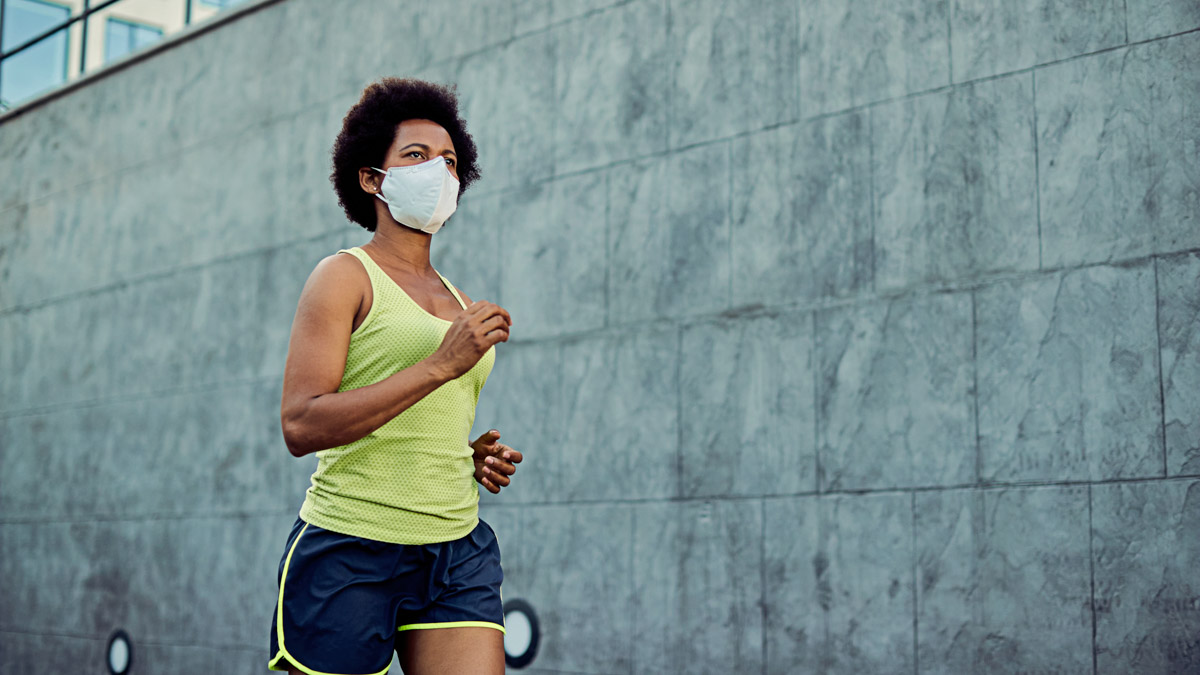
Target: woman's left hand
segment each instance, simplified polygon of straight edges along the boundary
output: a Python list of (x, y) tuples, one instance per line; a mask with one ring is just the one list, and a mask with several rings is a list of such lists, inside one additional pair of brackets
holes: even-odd
[(498, 494), (502, 488), (508, 486), (516, 469), (514, 465), (521, 462), (523, 458), (522, 454), (509, 446), (499, 443), (500, 434), (499, 430), (491, 429), (469, 444), (474, 451), (473, 460), (475, 466), (474, 479), (494, 494)]

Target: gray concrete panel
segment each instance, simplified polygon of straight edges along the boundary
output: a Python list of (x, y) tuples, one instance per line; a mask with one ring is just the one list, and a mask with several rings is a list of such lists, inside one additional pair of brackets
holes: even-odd
[(345, 96), (343, 115), (369, 82), (388, 75), (404, 75), (435, 57), (429, 51), (436, 45), (445, 50), (462, 46), (451, 40), (415, 39), (413, 28), (415, 18), (411, 5), (391, 0), (374, 0), (352, 3), (290, 0), (238, 21), (229, 39), (235, 42), (254, 41), (257, 60), (242, 73), (266, 102), (265, 118), (288, 117), (321, 103)]
[[(454, 215), (434, 236), (431, 246), (431, 261), (435, 268), (473, 301), (486, 300), (503, 306), (500, 279), (502, 262), (499, 258), (501, 241), (506, 224), (499, 211), (500, 195), (476, 195), (469, 191), (462, 199)], [(514, 331), (509, 338), (515, 340), (520, 338), (518, 326), (519, 317), (514, 316)], [(369, 241), (372, 235), (363, 230), (362, 241)]]
[(719, 311), (728, 307), (730, 287), (729, 148), (726, 142), (696, 148), (659, 159), (612, 168), (608, 181), (608, 325), (617, 325), (660, 317), (675, 317)]
[(100, 96), (100, 92), (80, 90), (77, 96), (49, 101), (34, 115), (24, 115), (6, 122), (0, 135), (15, 134), (18, 138), (10, 142), (15, 161), (0, 191), (0, 204), (13, 205), (30, 203), (39, 198), (96, 180), (112, 172), (94, 160), (97, 142), (91, 138), (90, 122)]
[(27, 225), (16, 235), (11, 251), (11, 273), (23, 280), (5, 299), (13, 305), (27, 305), (263, 248), (283, 245), (329, 232), (347, 222), (329, 186), (329, 155), (342, 111), (320, 105), (314, 110), (182, 153), (166, 160), (51, 194), (30, 205)]
[(839, 0), (814, 0), (800, 3), (799, 73), (801, 118), (806, 118), (948, 85), (950, 80), (947, 9), (945, 0), (934, 2), (874, 0), (850, 3)]
[(625, 4), (631, 0), (513, 0), (514, 12), (514, 30), (517, 36), (544, 29), (550, 26), (616, 5)]
[(8, 178), (0, 183), (0, 236), (4, 236), (11, 226), (11, 209), (28, 204), (28, 172), (22, 170), (34, 155), (34, 146), (38, 141), (37, 137), (30, 133), (36, 123), (33, 117), (25, 116), (9, 120), (0, 126), (0, 173)]
[(106, 638), (115, 627), (123, 627), (139, 640), (170, 644), (206, 644), (229, 647), (266, 648), (271, 610), (277, 596), (278, 565), (294, 515), (184, 519), (14, 523), (0, 524), (0, 550), (20, 550), (23, 555), (0, 557), (0, 567), (6, 578), (22, 578), (24, 583), (0, 585), (0, 607), (21, 608), (20, 614), (5, 612), (0, 630), (20, 629), (38, 633), (84, 635)]
[[(110, 320), (123, 298), (112, 293), (47, 306), (36, 310), (11, 312), (0, 317), (0, 323), (6, 324), (6, 333), (16, 336), (14, 341), (3, 346), (0, 350), (8, 354), (12, 368), (0, 384), (0, 404), (8, 414), (33, 405), (52, 405), (95, 400), (106, 392), (113, 359), (124, 351), (114, 344), (115, 333), (119, 332), (120, 324)], [(89, 338), (80, 344), (80, 334)], [(82, 308), (93, 310), (83, 315)]]
[(869, 291), (873, 281), (873, 236), (871, 220), (871, 173), (869, 132), (866, 113), (850, 113), (771, 130), (732, 142), (732, 306), (773, 305)]
[(795, 120), (798, 115), (798, 4), (763, 2), (756, 0), (670, 0), (671, 32), (671, 112), (670, 147), (681, 147)]
[(13, 221), (14, 227), (5, 226), (5, 259), (1, 262), (13, 281), (6, 284), (3, 309), (23, 307), (52, 298), (62, 297), (89, 287), (95, 288), (112, 279), (124, 245), (119, 234), (112, 227), (113, 196), (120, 188), (120, 177), (108, 176), (71, 188), (64, 186), (59, 192), (34, 201), (25, 206), (25, 218)]
[(498, 348), (495, 365), (481, 393), (471, 437), (475, 438), (493, 428), (501, 433), (500, 441), (520, 451), (523, 457), (511, 484), (495, 497), (484, 489), (479, 493), (486, 504), (507, 504), (550, 501), (563, 498), (563, 480), (568, 474), (572, 476), (587, 472), (588, 467), (577, 463), (574, 454), (564, 450), (564, 439), (562, 371), (560, 348), (557, 344), (534, 343), (505, 345)]
[(0, 172), (10, 179), (0, 182), (0, 237), (6, 235), (12, 223), (10, 210), (26, 204), (28, 200), (25, 190), (26, 185), (20, 168), (30, 155), (31, 148), (36, 138), (27, 132), (35, 124), (31, 116), (6, 121), (0, 128)]
[(0, 419), (5, 450), (5, 470), (0, 473), (0, 513), (5, 521), (31, 521), (66, 518), (159, 517), (282, 510), (291, 504), (283, 478), (292, 469), (280, 429), (278, 385), (271, 381), (126, 400)]
[(1157, 260), (1159, 334), (1164, 409), (1167, 475), (1200, 474), (1200, 254), (1193, 253)]
[(563, 344), (561, 357), (562, 401), (560, 413), (564, 427), (557, 495), (564, 500), (641, 499), (673, 497), (678, 494), (678, 330), (656, 328), (625, 332), (620, 335), (584, 339)]
[(1038, 235), (1031, 75), (1021, 74), (873, 107), (870, 112), (873, 155), (875, 258), (875, 288), (896, 288), (976, 276), (989, 272), (1038, 269)]
[(0, 353), (9, 353), (13, 369), (0, 385), (0, 409), (10, 412), (36, 403), (40, 406), (80, 403), (114, 396), (144, 394), (160, 390), (282, 376), (292, 320), (301, 288), (318, 261), (338, 249), (337, 235), (224, 260), (201, 268), (191, 268), (99, 292), (80, 295), (29, 310), (0, 314), (0, 325), (7, 325), (20, 339), (0, 347)]
[(684, 329), (680, 353), (680, 446), (685, 459), (681, 466), (682, 497), (784, 494), (816, 489), (816, 455), (813, 410), (813, 329), (811, 313), (694, 325)]
[(667, 42), (666, 0), (646, 0), (623, 5), (565, 24), (560, 34), (555, 83), (559, 111), (565, 111), (555, 125), (555, 170), (564, 173), (605, 165), (615, 161), (661, 153), (667, 145), (669, 78)]
[(976, 456), (972, 387), (971, 298), (965, 293), (903, 298), (816, 313), (818, 446), (822, 488), (843, 490), (963, 484), (974, 481)]
[(767, 673), (913, 673), (912, 509), (909, 495), (895, 494), (769, 499), (765, 501), (764, 580)]
[(542, 637), (533, 667), (579, 673), (632, 673), (633, 612), (632, 526), (634, 506), (604, 504), (594, 505), (533, 506), (489, 509), (483, 517), (490, 523), (503, 522), (516, 517), (519, 536), (506, 536), (501, 542), (504, 565), (504, 595), (507, 600), (517, 597), (530, 602), (538, 616)]
[(1092, 627), (1088, 522), (1088, 486), (1053, 486), (972, 491), (958, 490), (917, 492), (914, 520), (917, 555), (917, 637), (919, 672), (954, 674), (972, 672), (1011, 674), (1034, 672), (1092, 673)]
[(105, 665), (106, 636), (91, 638), (0, 630), (0, 671), (7, 673), (24, 673), (81, 672), (107, 672)]
[(639, 673), (685, 672), (698, 674), (755, 673), (762, 669), (762, 528), (761, 502), (754, 500), (723, 500), (707, 502), (638, 504), (634, 509), (633, 576), (634, 580), (633, 623), (633, 671)]
[(1163, 451), (1154, 305), (1154, 270), (1148, 263), (1126, 268), (1094, 267), (1022, 281), (1007, 282), (977, 291), (977, 337), (980, 464), (983, 481), (1044, 480), (1090, 480), (1163, 476)]
[(19, 205), (4, 211), (0, 211), (0, 315), (8, 308), (15, 304), (14, 291), (19, 277), (14, 275), (15, 259), (15, 250), (17, 243), (24, 235), (29, 224), (28, 205)]
[[(454, 80), (458, 87), (461, 113), (480, 151), (480, 164), (483, 177), (476, 188), (488, 191), (539, 182), (554, 175), (555, 159), (554, 153), (555, 127), (562, 114), (558, 109), (555, 87), (555, 70), (559, 32), (550, 30), (512, 41), (492, 50), (481, 51), (463, 59), (459, 64)], [(504, 222), (512, 221), (505, 215)]]
[[(828, 612), (832, 610), (833, 594), (829, 570), (827, 509), (816, 495), (764, 500), (763, 596), (764, 646), (765, 672), (771, 675), (826, 672), (831, 664), (828, 646)], [(847, 587), (839, 598), (844, 602), (857, 592)], [(860, 605), (865, 598), (858, 598), (853, 603)]]
[(950, 22), (953, 82), (961, 82), (1013, 71), (1122, 44), (1126, 38), (1123, 0), (1031, 0), (1020, 3), (995, 3), (955, 0), (951, 3)]
[[(264, 644), (256, 648), (209, 647), (190, 644), (145, 644), (135, 641), (133, 645), (133, 660), (131, 673), (220, 673), (224, 675), (261, 675), (267, 671), (268, 649), (264, 638)], [(97, 660), (92, 663), (104, 663)]]
[(1128, 25), (1128, 38), (1131, 43), (1200, 28), (1200, 6), (1190, 0), (1125, 0), (1125, 8)]
[[(411, 41), (427, 52), (429, 60), (441, 60), (469, 54), (507, 41), (513, 36), (515, 7), (512, 0), (448, 0), (439, 3), (437, 11), (416, 11), (421, 5), (413, 5), (410, 0), (386, 0), (391, 7), (381, 10), (387, 12), (394, 30), (409, 30), (418, 38)], [(403, 43), (394, 46), (403, 48)], [(311, 0), (318, 3), (322, 0)]]
[(7, 135), (9, 123), (27, 127), (29, 156), (39, 158), (24, 165), (20, 176), (28, 199), (35, 199), (148, 162), (162, 168), (178, 162), (180, 152), (200, 143), (233, 136), (261, 122), (269, 114), (271, 100), (264, 95), (260, 70), (246, 64), (263, 64), (271, 44), (261, 36), (274, 33), (270, 12), (254, 14), (196, 40), (191, 40), (105, 77), (102, 85), (82, 87), (63, 98), (50, 101), (34, 113), (4, 124)]
[(1093, 485), (1092, 504), (1093, 557), (1095, 565), (1096, 673), (1183, 673), (1200, 671), (1200, 577), (1200, 539), (1195, 535), (1200, 528), (1200, 482), (1172, 480), (1148, 483)]
[[(262, 84), (271, 80), (261, 68), (272, 60), (272, 49), (279, 44), (267, 36), (286, 34), (287, 25), (278, 25), (280, 7), (272, 11), (256, 13), (200, 39), (189, 41), (166, 53), (163, 62), (148, 68), (134, 68), (121, 72), (125, 97), (115, 99), (107, 114), (119, 117), (123, 109), (136, 107), (138, 92), (149, 89), (162, 89), (156, 104), (135, 114), (144, 119), (151, 136), (170, 141), (164, 147), (156, 148), (146, 142), (141, 147), (147, 159), (159, 157), (164, 150), (190, 148), (234, 137), (263, 122), (275, 110), (277, 98)], [(294, 59), (301, 50), (297, 49), (289, 55)], [(276, 53), (275, 60), (289, 57)]]
[(1192, 65), (1200, 61), (1200, 32), (1069, 61), (1036, 71), (1040, 199), (1044, 266), (1055, 267), (1113, 260), (1200, 247), (1200, 159), (1194, 140), (1200, 136), (1200, 72)]
[(502, 229), (502, 249), (495, 265), (500, 268), (502, 292), (514, 320), (514, 338), (531, 339), (590, 332), (603, 326), (606, 319), (607, 230), (606, 225), (606, 173), (594, 172), (543, 183), (533, 188), (507, 193), (500, 201), (498, 210), (491, 216), (492, 226)]
[(197, 147), (168, 167), (150, 166), (123, 174), (111, 217), (117, 237), (123, 237), (119, 269), (142, 274), (211, 261), (231, 254), (284, 244), (334, 231), (347, 221), (329, 186), (329, 154), (335, 131), (335, 117), (345, 113), (321, 105), (302, 115), (251, 129), (237, 136)]
[(22, 317), (12, 317), (8, 315), (0, 315), (0, 401), (10, 405), (20, 405), (13, 398), (19, 390), (16, 374), (30, 354), (32, 346), (30, 341), (22, 332), (26, 324)]

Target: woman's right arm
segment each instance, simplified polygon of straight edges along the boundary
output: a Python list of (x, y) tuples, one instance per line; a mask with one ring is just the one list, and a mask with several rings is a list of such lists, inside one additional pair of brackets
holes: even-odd
[(290, 452), (297, 457), (325, 449), (340, 446), (365, 437), (445, 383), (467, 372), (492, 345), (508, 339), (509, 314), (501, 308), (489, 302), (474, 302), (455, 319), (438, 349), (431, 356), (372, 385), (338, 393), (344, 370), (354, 318), (364, 297), (365, 272), (352, 256), (332, 255), (321, 261), (311, 274), (301, 294), (291, 333), (285, 370), (281, 406), (281, 421), (284, 440)]

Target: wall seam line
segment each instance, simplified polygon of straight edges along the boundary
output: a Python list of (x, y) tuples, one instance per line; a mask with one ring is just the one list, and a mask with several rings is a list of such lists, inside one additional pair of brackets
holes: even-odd
[(1125, 44), (1129, 44), (1129, 20), (1128, 13), (1127, 0), (1123, 0), (1123, 12), (1124, 34), (1124, 40)]
[(820, 443), (823, 408), (820, 396), (822, 392), (820, 383), (823, 372), (823, 363), (817, 317), (818, 312), (814, 310), (810, 314), (811, 345), (810, 354), (810, 369), (813, 379), (811, 384), (813, 395), (813, 407), (814, 453), (815, 469), (813, 494), (822, 494), (823, 477), (821, 463), (822, 448)]
[(256, 378), (218, 381), (209, 383), (152, 389), (142, 392), (121, 394), (109, 397), (66, 402), (37, 407), (0, 412), (0, 421), (22, 417), (48, 415), (74, 410), (124, 404), (156, 399), (168, 396), (184, 396), (214, 392), (245, 387), (250, 388), (278, 382), (282, 374), (273, 374)]
[(1093, 528), (1093, 510), (1092, 485), (1087, 485), (1088, 509), (1088, 528), (1090, 591), (1091, 643), (1093, 675), (1097, 675), (1097, 641), (1095, 576), (1094, 565), (1094, 554), (1093, 543), (1094, 539)]
[(208, 260), (171, 268), (108, 283), (104, 285), (51, 297), (22, 305), (0, 308), (0, 318), (12, 314), (33, 312), (43, 308), (107, 293), (124, 290), (130, 287), (192, 273), (214, 266), (230, 263), (268, 253), (281, 251), (313, 243), (321, 239), (345, 233), (345, 226), (283, 243), (265, 246), (222, 256)]
[(1168, 477), (1169, 473), (1166, 437), (1165, 406), (1165, 382), (1162, 361), (1162, 351), (1161, 324), (1162, 320), (1160, 307), (1162, 302), (1158, 269), (1158, 257), (1153, 257), (1153, 268), (1155, 288), (1155, 319), (1157, 348), (1156, 353), (1156, 359), (1158, 374), (1160, 413), (1160, 421), (1159, 434), (1162, 451), (1163, 469), (1163, 477)]
[(760, 566), (760, 609), (761, 631), (760, 635), (761, 643), (761, 671), (763, 675), (768, 675), (768, 637), (767, 633), (769, 624), (768, 620), (767, 601), (766, 567), (767, 563), (765, 540), (766, 540), (766, 499), (759, 499), (760, 511), (760, 538), (759, 542)]
[(911, 532), (911, 558), (910, 562), (912, 590), (913, 618), (912, 640), (914, 664), (913, 675), (919, 675), (919, 654), (918, 643), (919, 621), (917, 585), (917, 572), (919, 561), (917, 542), (916, 525), (917, 512), (916, 505), (916, 492), (910, 492), (910, 498), (911, 518), (910, 522)]
[(953, 2), (947, 1), (946, 19), (947, 33), (948, 78), (950, 87), (954, 85), (953, 56), (952, 25)]
[(292, 516), (296, 515), (296, 509), (289, 508), (285, 510), (274, 509), (259, 511), (229, 512), (225, 513), (208, 511), (196, 513), (164, 514), (131, 514), (127, 515), (105, 514), (88, 514), (87, 518), (65, 516), (41, 518), (13, 519), (0, 519), (0, 526), (89, 524), (110, 523), (137, 523), (169, 521), (250, 519), (262, 519)]
[(1038, 247), (1038, 269), (1042, 269), (1044, 264), (1042, 225), (1040, 210), (1040, 169), (1039, 146), (1039, 136), (1037, 120), (1036, 85), (1036, 69), (1031, 74), (1031, 104), (1033, 116), (1033, 141), (1035, 156), (1035, 205)]
[[(739, 495), (733, 494), (721, 496), (719, 500), (732, 502), (762, 500), (787, 500), (805, 497), (849, 497), (873, 495), (901, 495), (911, 493), (940, 493), (956, 491), (973, 492), (999, 492), (1028, 489), (1045, 489), (1108, 485), (1128, 485), (1144, 483), (1158, 483), (1166, 481), (1187, 482), (1200, 479), (1200, 473), (1178, 475), (1104, 479), (1092, 481), (1071, 481), (992, 483), (977, 485), (968, 483), (942, 486), (928, 486), (858, 489), (835, 489), (819, 493), (808, 491), (789, 493), (768, 493)], [(650, 497), (623, 499), (618, 498), (561, 500), (557, 501), (523, 501), (489, 505), (493, 509), (578, 505), (617, 504), (641, 505), (646, 504), (689, 504), (711, 502), (715, 497), (711, 495), (699, 495), (692, 497)]]
[(972, 387), (974, 432), (975, 470), (974, 483), (982, 486), (982, 450), (979, 419), (979, 409), (980, 405), (979, 398), (978, 373), (978, 319), (977, 314), (978, 292), (973, 290), (970, 294), (971, 300), (971, 310), (972, 348), (971, 360), (972, 364)]

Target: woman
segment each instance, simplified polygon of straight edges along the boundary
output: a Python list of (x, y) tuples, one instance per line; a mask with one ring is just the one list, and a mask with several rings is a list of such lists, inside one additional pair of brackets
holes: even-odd
[(508, 485), (522, 454), (501, 443), (495, 429), (468, 443), (479, 393), (494, 361), (494, 345), (508, 339), (512, 319), (506, 310), (487, 301), (474, 302), (438, 273), (430, 263), (430, 239), (454, 210), (460, 195), (478, 176), (476, 150), (450, 89), (422, 81), (389, 78), (368, 87), (348, 113), (334, 147), (332, 183), (349, 218), (375, 234), (369, 243), (328, 256), (315, 267), (302, 292), (292, 329), (283, 383), (281, 418), (285, 443), (295, 457), (315, 452), (320, 460), (281, 559), (269, 667), (294, 673), (357, 674), (386, 672), (395, 649), (406, 674), (439, 673), (488, 674), (504, 672), (500, 555), (495, 534), (478, 516), (476, 481), (495, 494)]

